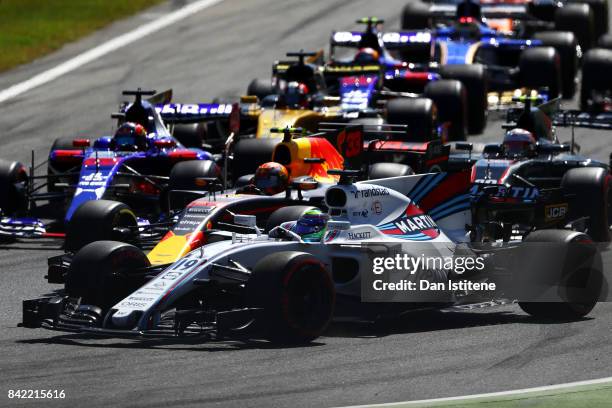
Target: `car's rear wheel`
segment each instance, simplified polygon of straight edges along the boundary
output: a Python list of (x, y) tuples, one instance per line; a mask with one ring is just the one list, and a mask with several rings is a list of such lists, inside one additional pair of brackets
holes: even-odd
[(206, 123), (193, 123), (191, 124), (175, 124), (173, 128), (173, 136), (184, 146), (188, 148), (202, 148), (204, 140), (206, 139), (207, 133)]
[(541, 32), (535, 34), (535, 38), (541, 40), (543, 45), (552, 47), (556, 49), (559, 55), (561, 64), (562, 88), (562, 94), (564, 98), (569, 99), (573, 98), (576, 90), (576, 77), (578, 69), (578, 58), (576, 50), (577, 43), (575, 35), (571, 32), (558, 32)]
[(68, 295), (75, 297), (80, 297), (83, 304), (94, 305), (106, 310), (127, 296), (137, 288), (144, 283), (143, 275), (136, 272), (141, 269), (151, 265), (143, 251), (129, 244), (113, 241), (98, 241), (86, 245), (76, 253), (72, 260), (66, 276), (65, 288)]
[(274, 149), (281, 139), (276, 138), (253, 138), (251, 139), (240, 139), (235, 143), (232, 154), (231, 169), (232, 180), (236, 180), (243, 175), (254, 174), (258, 166), (264, 163), (271, 161)]
[[(388, 124), (403, 125), (408, 125), (408, 135), (410, 135), (407, 141), (429, 141), (435, 138), (437, 125), (434, 102), (428, 98), (417, 98), (413, 99), (397, 98), (388, 101), (386, 107), (386, 120)], [(393, 140), (401, 140), (398, 136)]]
[(536, 89), (546, 87), (550, 98), (555, 98), (559, 96), (562, 88), (561, 64), (559, 55), (553, 47), (537, 47), (523, 50), (519, 60), (519, 79), (520, 85), (532, 89)]
[(247, 95), (253, 95), (257, 96), (260, 101), (267, 96), (277, 93), (270, 79), (266, 79), (254, 78), (249, 84), (247, 90)]
[(91, 242), (102, 240), (131, 240), (135, 239), (134, 234), (136, 234), (135, 229), (138, 225), (136, 216), (126, 204), (109, 200), (92, 200), (84, 203), (78, 207), (72, 216), (68, 224), (66, 234), (65, 249), (72, 252), (75, 252)]
[(0, 160), (0, 213), (6, 215), (18, 215), (26, 212), (28, 205), (27, 191), (28, 176), (26, 167), (21, 163), (13, 161)]
[(558, 320), (572, 320), (579, 319), (590, 313), (600, 298), (603, 286), (603, 280), (601, 268), (601, 257), (588, 236), (582, 233), (566, 230), (537, 230), (526, 236), (525, 243), (545, 243), (558, 244), (554, 247), (558, 256), (565, 256), (564, 263), (562, 270), (556, 272), (554, 281), (548, 283), (558, 288), (559, 301), (538, 302), (534, 301), (520, 301), (519, 305), (523, 311), (535, 317)]
[(564, 175), (561, 182), (561, 186), (567, 194), (573, 196), (570, 199), (570, 215), (572, 219), (577, 219), (581, 217), (588, 217), (586, 223), (586, 232), (595, 242), (607, 242), (611, 240), (610, 227), (612, 219), (612, 179), (606, 169), (597, 167), (590, 168), (576, 168), (568, 170)]
[(468, 119), (468, 103), (466, 87), (459, 80), (448, 80), (444, 79), (428, 83), (425, 88), (424, 95), (434, 101), (438, 111), (438, 121), (442, 123), (445, 122), (450, 122), (449, 135), (450, 141), (465, 141), (467, 137)]
[(605, 94), (606, 91), (612, 91), (612, 77), (610, 73), (612, 69), (612, 50), (604, 49), (592, 49), (587, 52), (583, 59), (581, 88), (580, 95), (580, 105), (581, 109), (587, 111), (597, 107), (592, 106), (593, 99), (597, 93)]
[(449, 65), (440, 67), (440, 73), (443, 78), (458, 80), (462, 83), (466, 91), (467, 102), (467, 126), (469, 134), (478, 134), (482, 132), (486, 126), (487, 121), (488, 103), (487, 99), (488, 89), (488, 79), (486, 70), (484, 66), (480, 64), (472, 64), (468, 65)]
[(265, 257), (256, 264), (249, 280), (246, 285), (246, 302), (248, 307), (263, 308), (263, 316), (258, 321), (264, 332), (264, 336), (273, 342), (287, 344), (301, 344), (310, 342), (322, 334), (332, 319), (335, 301), (335, 289), (330, 275), (318, 259), (307, 253), (288, 251), (275, 253)]
[(403, 8), (401, 20), (401, 28), (405, 30), (414, 30), (427, 29), (432, 27), (432, 23), (431, 14), (429, 10), (429, 4), (417, 1), (410, 2)]
[(578, 42), (583, 50), (585, 51), (591, 48), (595, 42), (596, 38), (595, 23), (595, 19), (592, 8), (587, 4), (582, 3), (566, 3), (563, 7), (559, 8), (555, 14), (555, 29), (559, 31), (568, 31), (574, 33)]

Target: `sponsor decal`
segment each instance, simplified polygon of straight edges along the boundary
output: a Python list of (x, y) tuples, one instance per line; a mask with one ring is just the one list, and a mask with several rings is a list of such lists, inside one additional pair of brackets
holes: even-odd
[(546, 221), (553, 221), (565, 218), (568, 212), (568, 203), (563, 203), (561, 204), (549, 205), (545, 206), (545, 217)]
[(349, 240), (363, 240), (371, 238), (371, 232), (369, 231), (364, 231), (362, 232), (349, 232), (348, 231), (347, 236)]
[(362, 190), (357, 190), (352, 192), (354, 196), (355, 199), (361, 198), (365, 198), (381, 196), (386, 196), (390, 195), (390, 193), (388, 189), (384, 188), (372, 187), (374, 188), (370, 188)]
[(430, 240), (439, 236), (440, 232), (434, 220), (429, 215), (425, 214), (415, 205), (410, 203), (403, 214), (391, 222), (384, 224), (378, 226), (379, 230), (386, 235), (391, 235), (401, 239), (416, 240)]

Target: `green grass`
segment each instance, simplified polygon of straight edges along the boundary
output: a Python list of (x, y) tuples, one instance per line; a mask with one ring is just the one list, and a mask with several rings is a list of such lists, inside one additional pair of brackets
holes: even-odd
[(73, 41), (107, 25), (113, 21), (133, 14), (152, 5), (162, 2), (164, 0), (0, 0), (0, 71), (4, 71), (13, 67), (27, 62), (56, 50), (66, 43)]
[(475, 398), (457, 401), (449, 401), (436, 403), (418, 404), (397, 404), (397, 408), (403, 407), (410, 408), (422, 407), (435, 408), (518, 408), (524, 407), (535, 408), (569, 408), (580, 407), (591, 408), (608, 407), (612, 406), (612, 383), (597, 384), (569, 387), (564, 389), (536, 392), (528, 392), (505, 396)]

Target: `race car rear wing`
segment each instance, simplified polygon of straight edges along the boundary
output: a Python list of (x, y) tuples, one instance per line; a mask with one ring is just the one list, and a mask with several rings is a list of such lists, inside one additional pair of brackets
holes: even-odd
[(193, 104), (168, 103), (155, 105), (156, 110), (165, 123), (195, 123), (221, 119), (229, 119), (234, 108), (232, 104), (205, 103)]
[[(432, 34), (427, 31), (406, 31), (402, 32), (386, 32), (382, 34), (382, 41), (387, 49), (395, 49), (410, 45), (419, 44), (429, 44), (432, 40)], [(337, 46), (358, 48), (363, 34), (364, 33), (357, 31), (340, 31), (332, 33), (330, 44), (332, 48)]]
[[(441, 140), (433, 140), (425, 142), (410, 142), (411, 136), (409, 126), (405, 125), (394, 125), (388, 124), (372, 125), (337, 123), (321, 123), (319, 129), (323, 132), (338, 132), (337, 140), (335, 145), (340, 153), (346, 158), (351, 152), (354, 160), (344, 166), (348, 169), (359, 169), (364, 163), (371, 164), (380, 161), (400, 161), (410, 165), (415, 172), (430, 172), (435, 165), (435, 170), (445, 170), (451, 148), (442, 144)], [(342, 138), (342, 131), (346, 132), (346, 138)], [(360, 132), (360, 136), (356, 136), (356, 132)], [(361, 140), (360, 146), (355, 145)], [(356, 158), (357, 151), (360, 157)], [(349, 141), (343, 145), (343, 141)]]

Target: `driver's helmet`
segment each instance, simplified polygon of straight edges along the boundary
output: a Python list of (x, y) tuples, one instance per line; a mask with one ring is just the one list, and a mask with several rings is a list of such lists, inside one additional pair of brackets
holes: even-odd
[(289, 183), (289, 174), (285, 166), (275, 162), (270, 162), (260, 165), (256, 171), (253, 180), (253, 185), (267, 195), (272, 195), (277, 194), (286, 190)]
[(145, 150), (147, 147), (147, 138), (146, 140), (147, 133), (145, 129), (142, 125), (132, 122), (124, 122), (116, 131), (113, 140), (115, 149), (120, 150)]
[(304, 212), (291, 228), (291, 231), (299, 235), (306, 242), (320, 242), (326, 231), (327, 223), (329, 219), (329, 215), (318, 209), (312, 209)]
[(535, 152), (536, 140), (531, 132), (527, 130), (519, 128), (508, 130), (504, 138), (503, 143), (504, 154), (511, 157), (521, 156), (519, 157), (530, 156)]
[(379, 64), (380, 53), (376, 50), (368, 47), (369, 48), (361, 48), (357, 53), (354, 58), (354, 62), (358, 64)]
[(304, 84), (296, 81), (288, 82), (285, 93), (285, 102), (287, 107), (294, 108), (308, 108), (309, 99), (309, 88)]

